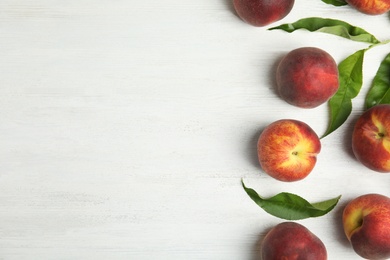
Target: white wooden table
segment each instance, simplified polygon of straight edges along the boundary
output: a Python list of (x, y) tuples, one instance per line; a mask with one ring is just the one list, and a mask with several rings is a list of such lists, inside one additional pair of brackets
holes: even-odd
[[(290, 50), (305, 46), (319, 47), (330, 53), (338, 62), (367, 45), (324, 34), (299, 31), (292, 34), (248, 26), (236, 16), (230, 0), (167, 0), (163, 1), (105, 0), (1, 0), (0, 8), (0, 259), (207, 259), (218, 260), (257, 259), (259, 242), (269, 228), (283, 221), (264, 212), (246, 195), (240, 183), (241, 179), (265, 197), (284, 191), (295, 193), (313, 202), (343, 195), (339, 205), (325, 217), (299, 221), (322, 239), (328, 250), (329, 259), (358, 259), (342, 232), (341, 213), (348, 200), (365, 193), (375, 192), (390, 196), (389, 175), (372, 172), (357, 162), (351, 153), (350, 136), (354, 121), (363, 110), (364, 96), (380, 62), (390, 50), (389, 44), (372, 49), (366, 54), (362, 93), (355, 99), (352, 115), (340, 129), (322, 140), (322, 148), (315, 170), (303, 182), (283, 183), (270, 178), (259, 167), (256, 156), (256, 141), (262, 129), (276, 119), (291, 118), (306, 122), (320, 135), (326, 130), (328, 119), (328, 108), (326, 104), (311, 110), (295, 108), (281, 100), (275, 92), (274, 71), (278, 60)], [(311, 16), (340, 19), (364, 28), (382, 40), (390, 39), (389, 15), (369, 16), (361, 14), (348, 7), (332, 7), (318, 0), (297, 0), (291, 13), (275, 25)]]

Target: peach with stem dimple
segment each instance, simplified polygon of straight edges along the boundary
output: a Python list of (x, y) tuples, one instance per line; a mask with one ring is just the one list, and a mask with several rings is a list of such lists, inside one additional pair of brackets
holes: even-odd
[(283, 181), (290, 182), (300, 180), (306, 177), (313, 169), (317, 160), (317, 156), (320, 152), (321, 148), (320, 140), (318, 136), (310, 126), (303, 122), (291, 119), (282, 119), (272, 123), (266, 127), (260, 135), (257, 145), (259, 163), (264, 171), (273, 178)]
[(363, 113), (356, 122), (352, 136), (352, 149), (357, 159), (364, 165), (370, 169), (379, 172), (387, 173), (390, 172), (390, 104), (380, 104), (372, 107)]
[(390, 258), (390, 198), (384, 195), (371, 193), (360, 196), (350, 201), (345, 208), (343, 212), (343, 216), (342, 220), (345, 234), (350, 242), (355, 252), (363, 258), (374, 260), (386, 259)]

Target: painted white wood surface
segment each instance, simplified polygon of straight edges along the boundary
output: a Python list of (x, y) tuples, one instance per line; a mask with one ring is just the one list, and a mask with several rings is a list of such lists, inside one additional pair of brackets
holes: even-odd
[[(250, 200), (240, 185), (241, 177), (262, 195), (270, 196), (283, 191), (296, 193), (313, 202), (343, 194), (342, 199), (336, 209), (324, 217), (299, 221), (320, 237), (328, 249), (329, 259), (357, 259), (342, 232), (340, 216), (344, 205), (351, 198), (371, 191), (389, 195), (389, 176), (368, 171), (354, 159), (350, 147), (350, 136), (353, 122), (361, 112), (364, 97), (381, 59), (389, 52), (389, 46), (378, 47), (367, 52), (364, 71), (364, 85), (361, 93), (354, 101), (354, 110), (349, 120), (336, 132), (322, 140), (322, 150), (315, 169), (307, 179), (294, 183), (282, 183), (270, 178), (259, 168), (256, 157), (256, 143), (259, 133), (268, 124), (280, 118), (294, 118), (308, 123), (320, 135), (325, 131), (328, 118), (327, 104), (311, 110), (296, 109), (279, 99), (274, 88), (274, 68), (280, 57), (295, 48), (305, 46), (319, 47), (329, 52), (338, 62), (366, 45), (323, 34), (315, 34), (302, 31), (291, 34), (252, 27), (242, 22), (235, 14), (230, 0), (167, 0), (163, 1), (105, 0), (1, 0), (0, 8), (0, 259), (258, 259), (258, 243), (269, 228), (282, 221), (265, 213)], [(297, 0), (293, 10), (282, 22), (292, 22), (300, 18), (317, 16), (341, 19), (365, 28), (382, 40), (390, 38), (389, 15), (367, 16), (346, 7), (335, 8), (317, 0)]]

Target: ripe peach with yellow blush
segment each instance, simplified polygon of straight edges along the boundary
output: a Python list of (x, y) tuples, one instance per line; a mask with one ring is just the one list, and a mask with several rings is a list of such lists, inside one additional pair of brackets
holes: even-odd
[(383, 14), (389, 11), (390, 11), (390, 0), (346, 0), (346, 2), (360, 12), (371, 15), (378, 15)]
[(321, 145), (319, 137), (311, 127), (302, 121), (290, 119), (281, 119), (270, 124), (263, 130), (258, 140), (257, 147), (259, 163), (265, 172), (272, 177), (278, 180), (288, 182), (297, 181), (307, 177), (313, 169), (316, 163), (318, 154), (320, 153)]
[(342, 220), (345, 234), (350, 242), (355, 252), (363, 258), (374, 260), (386, 259), (390, 258), (390, 198), (380, 194), (371, 193), (369, 194), (365, 194), (351, 200), (344, 209)]
[(370, 169), (379, 172), (386, 173), (390, 172), (390, 104), (381, 104), (370, 108), (361, 115), (355, 124), (352, 136), (352, 149), (357, 159), (364, 165)]

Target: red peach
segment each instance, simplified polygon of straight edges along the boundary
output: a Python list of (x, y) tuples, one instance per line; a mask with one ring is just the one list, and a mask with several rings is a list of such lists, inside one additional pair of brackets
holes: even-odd
[(390, 9), (390, 0), (346, 0), (346, 2), (357, 10), (363, 13), (371, 15), (377, 15), (385, 13), (389, 11)]
[(357, 159), (364, 165), (372, 170), (385, 173), (390, 172), (390, 104), (381, 104), (370, 108), (361, 115), (355, 125), (352, 137), (352, 149)]
[(267, 234), (262, 242), (261, 249), (262, 260), (276, 260), (274, 259), (293, 260), (303, 259), (308, 260), (327, 260), (327, 251), (325, 246), (319, 238), (303, 225), (293, 222), (283, 222), (272, 228)]
[(337, 65), (332, 56), (323, 50), (313, 47), (303, 47), (291, 51), (282, 59), (277, 68), (276, 75), (276, 80), (279, 93), (284, 100), (293, 105), (304, 108), (314, 108), (328, 101), (336, 92), (339, 86), (339, 78)]
[(261, 167), (267, 174), (276, 179), (283, 181), (290, 182), (300, 180), (306, 177), (311, 172), (315, 165), (317, 160), (317, 156), (321, 149), (321, 144), (319, 138), (312, 128), (305, 123), (297, 120), (283, 119), (272, 123), (264, 129), (259, 138), (257, 143), (258, 157)]
[(367, 194), (357, 197), (348, 203), (343, 212), (343, 216), (342, 220), (345, 234), (350, 242), (355, 252), (359, 255), (364, 258), (373, 260), (386, 259), (390, 258), (390, 198), (379, 194)]
[(253, 25), (258, 27), (267, 25), (276, 21), (280, 20), (289, 14), (292, 9), (294, 4), (294, 0), (238, 0), (234, 0), (233, 2), (235, 10), (240, 18), (249, 24)]

